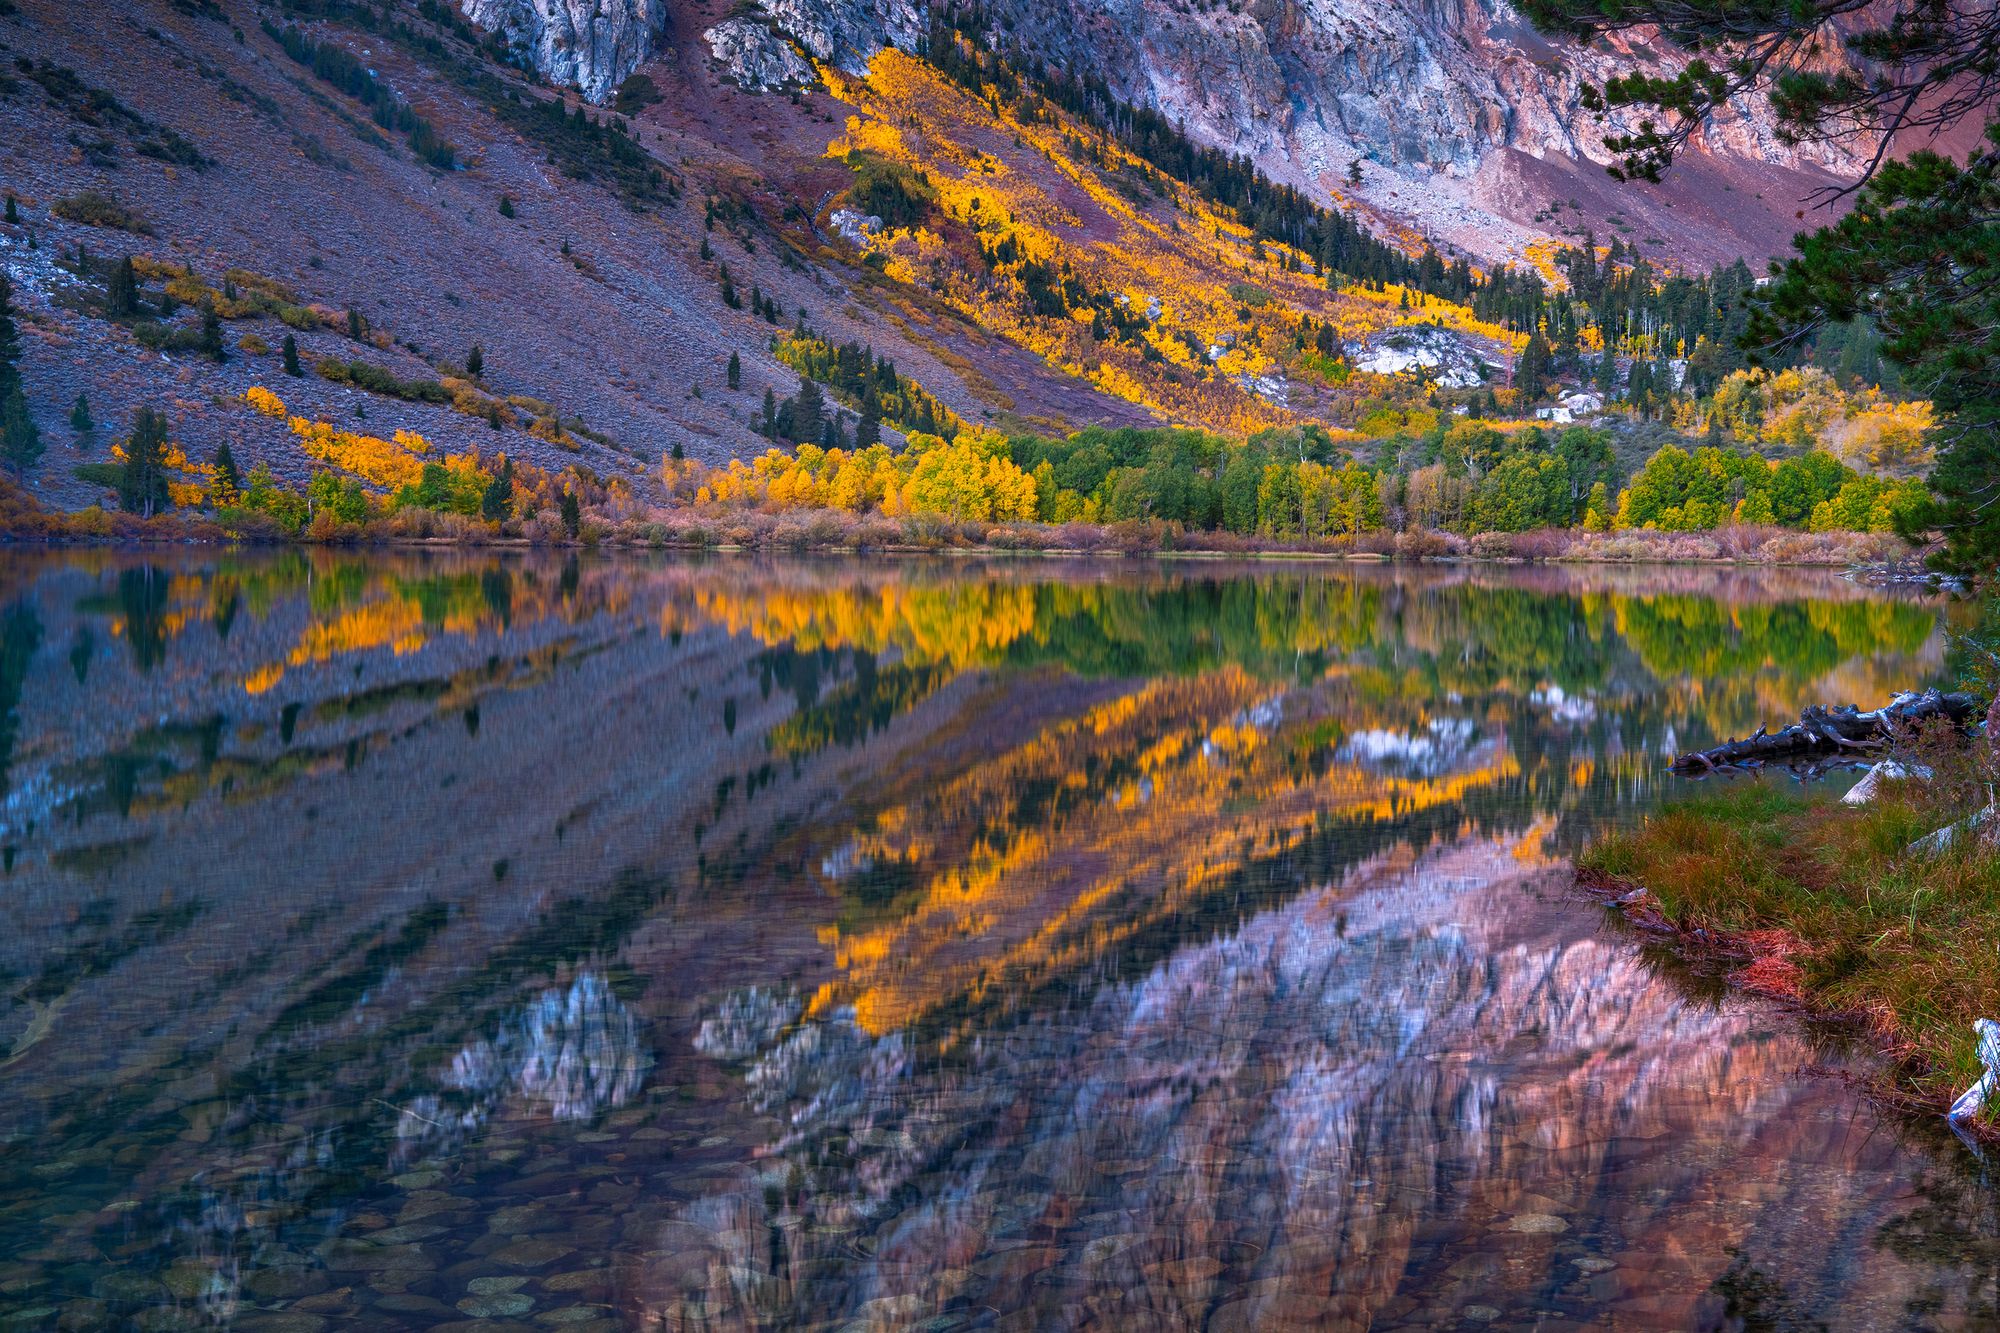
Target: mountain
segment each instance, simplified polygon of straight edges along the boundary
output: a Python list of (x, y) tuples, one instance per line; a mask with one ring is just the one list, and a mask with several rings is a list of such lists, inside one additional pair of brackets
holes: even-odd
[[(1546, 43), (1506, 6), (1289, 2), (1183, 9), (1159, 0), (1003, 4), (949, 15), (897, 0), (463, 0), (150, 1), (113, 7), (16, 0), (0, 16), (0, 184), (17, 202), (0, 254), (15, 289), (29, 407), (50, 447), (28, 483), (46, 503), (74, 509), (104, 498), (100, 466), (136, 405), (166, 410), (190, 489), (219, 445), (293, 486), (329, 462), (384, 492), (424, 460), (508, 458), (586, 482), (608, 502), (655, 493), (658, 459), (675, 449), (710, 462), (759, 451), (762, 402), (797, 390), (798, 348), (780, 334), (805, 325), (829, 348), (861, 343), (964, 422), (1028, 429), (1182, 421), (1226, 430), (1351, 417), (1368, 387), (1300, 370), (1311, 337), (1361, 354), (1399, 324), (1437, 321), (1465, 365), (1505, 371), (1522, 337), (1444, 296), (1326, 278), (1378, 237), (1411, 256), (1432, 238), (1453, 261), (1516, 262), (1558, 281), (1552, 258), (1569, 227), (1623, 238), (1632, 254), (1689, 266), (1779, 250), (1800, 196), (1843, 161), (1799, 157), (1748, 110), (1721, 127), (1670, 191), (1612, 187), (1575, 88), (1625, 57)], [(1241, 154), (1324, 218), (1318, 243), (1271, 246), (1233, 206), (1134, 151), (1131, 107), (1187, 132), (1179, 152)], [(953, 58), (978, 45), (1003, 53), (1034, 78), (1009, 102), (952, 79)], [(291, 336), (302, 374), (287, 374), (279, 347)], [(204, 305), (218, 314), (220, 341), (200, 329)], [(80, 393), (94, 426), (69, 425)]]

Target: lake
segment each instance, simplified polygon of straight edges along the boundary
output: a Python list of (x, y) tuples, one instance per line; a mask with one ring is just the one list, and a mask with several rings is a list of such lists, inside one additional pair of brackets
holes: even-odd
[(1124, 562), (570, 558), (322, 551), (0, 555), (0, 1328), (1140, 1329), (1960, 1327), (2000, 1318), (2000, 1221), (1979, 1160), (1943, 1131), (1878, 1112), (1854, 1087), (1852, 1055), (1786, 1016), (1673, 966), (1570, 889), (1567, 857), (1675, 793), (1669, 754), (1789, 719), (1807, 702), (1875, 702), (1942, 672), (1948, 606), (1801, 571)]

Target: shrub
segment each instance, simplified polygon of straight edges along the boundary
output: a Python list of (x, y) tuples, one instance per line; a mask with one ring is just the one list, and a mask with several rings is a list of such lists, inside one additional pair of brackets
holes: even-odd
[(441, 404), (449, 403), (453, 397), (443, 384), (432, 380), (404, 380), (388, 370), (363, 361), (326, 357), (313, 363), (316, 373), (333, 383), (349, 385), (365, 391), (408, 401)]
[(141, 215), (121, 203), (107, 193), (96, 190), (85, 190), (75, 195), (57, 200), (51, 211), (58, 217), (80, 224), (121, 230), (138, 234), (151, 234), (153, 229)]

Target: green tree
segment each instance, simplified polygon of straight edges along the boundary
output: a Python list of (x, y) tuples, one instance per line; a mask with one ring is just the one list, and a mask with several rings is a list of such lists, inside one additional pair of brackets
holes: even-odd
[(502, 193), (498, 205), (498, 211), (501, 217), (512, 218), (516, 216), (516, 209), (510, 197)]
[(120, 505), (126, 512), (149, 517), (170, 507), (165, 456), (170, 424), (164, 415), (149, 406), (135, 409), (131, 431), (125, 443), (126, 460), (121, 470), (117, 487)]
[(4, 221), (9, 225), (19, 225), (18, 201), (16, 197), (11, 191), (6, 194)]
[(733, 350), (727, 363), (726, 378), (727, 387), (732, 390), (738, 390), (741, 386), (742, 368), (740, 355)]
[(579, 536), (581, 524), (580, 502), (573, 491), (565, 490), (560, 498), (559, 505), (560, 520), (568, 536), (573, 539)]
[(281, 347), (283, 368), (286, 374), (297, 377), (302, 375), (295, 336), (287, 333)]
[(481, 498), (481, 516), (490, 521), (503, 521), (513, 516), (513, 466), (511, 458), (503, 458), (500, 470), (486, 487)]
[(24, 477), (41, 457), (44, 446), (21, 387), (17, 384), (0, 405), (0, 453), (17, 477)]
[(70, 424), (77, 435), (86, 435), (96, 427), (86, 395), (80, 392), (70, 413)]
[(1513, 380), (1514, 387), (1519, 391), (1522, 405), (1530, 404), (1542, 398), (1546, 392), (1551, 365), (1551, 355), (1549, 345), (1538, 331), (1531, 335), (1516, 363)]
[(357, 309), (351, 307), (346, 310), (346, 323), (347, 335), (351, 340), (360, 341), (364, 339), (366, 332), (366, 328), (363, 318)]
[(114, 267), (108, 283), (107, 294), (107, 312), (114, 317), (130, 316), (136, 313), (139, 307), (139, 284), (135, 266), (131, 256), (124, 256)]
[(816, 444), (821, 442), (826, 423), (826, 404), (823, 392), (815, 380), (804, 378), (790, 405), (791, 411), (790, 437), (794, 442)]
[(471, 347), (467, 355), (465, 365), (468, 376), (475, 380), (480, 379), (483, 373), (484, 364), (483, 349), (479, 343), (475, 342)]
[(203, 356), (217, 363), (225, 362), (228, 358), (224, 343), (221, 322), (215, 307), (211, 304), (203, 307), (199, 339), (199, 350)]
[(17, 368), (20, 352), (17, 328), (13, 318), (12, 287), (4, 270), (0, 270), (0, 401), (3, 401), (19, 387), (20, 379)]

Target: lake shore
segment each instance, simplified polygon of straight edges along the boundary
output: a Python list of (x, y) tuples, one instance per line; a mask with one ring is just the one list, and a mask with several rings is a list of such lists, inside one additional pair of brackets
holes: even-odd
[(1374, 531), (1338, 538), (1303, 540), (1183, 528), (1156, 522), (1050, 524), (812, 511), (633, 506), (583, 513), (573, 532), (551, 515), (495, 522), (455, 513), (407, 508), (361, 525), (316, 521), (295, 533), (259, 515), (230, 515), (225, 521), (206, 511), (174, 512), (148, 518), (95, 508), (70, 513), (48, 509), (0, 484), (0, 539), (58, 545), (296, 544), (333, 546), (602, 547), (634, 549), (911, 554), (1001, 554), (1274, 559), (1706, 564), (1896, 569), (1917, 564), (1908, 547), (1891, 533), (1807, 532), (1779, 528), (1736, 526), (1696, 532), (1628, 531), (1601, 533), (1570, 529), (1462, 534), (1434, 530)]
[[(1697, 970), (1810, 1018), (1837, 1024), (1863, 1035), (1885, 1059), (1873, 1093), (1911, 1113), (1940, 1114), (1984, 1072), (1976, 1051), (1975, 1020), (2000, 1015), (2000, 847), (1963, 835), (1941, 854), (1913, 850), (1916, 840), (1964, 817), (1983, 799), (1974, 757), (1934, 784), (1888, 781), (1868, 805), (1848, 806), (1831, 797), (1749, 781), (1670, 804), (1635, 830), (1609, 835), (1577, 859), (1577, 886)], [(1982, 1141), (2000, 1142), (2000, 1105), (1961, 1126)]]

